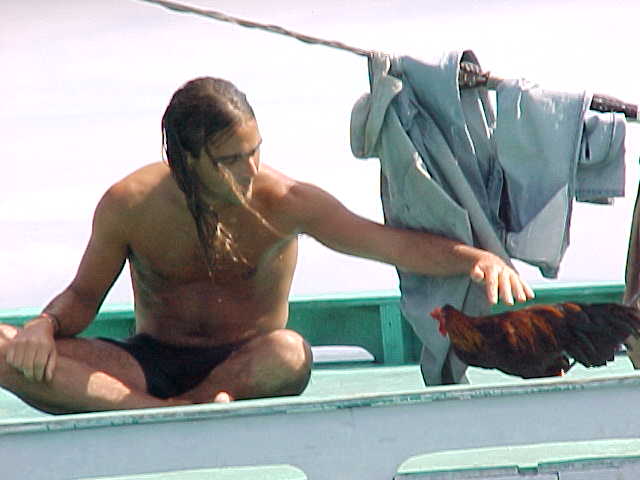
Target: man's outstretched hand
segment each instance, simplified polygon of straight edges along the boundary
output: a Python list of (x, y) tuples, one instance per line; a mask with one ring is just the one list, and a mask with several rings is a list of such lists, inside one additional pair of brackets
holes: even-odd
[(472, 280), (479, 283), (484, 283), (486, 291), (487, 298), (490, 304), (496, 304), (500, 298), (505, 304), (512, 305), (516, 302), (525, 302), (535, 296), (533, 291), (520, 275), (496, 255), (485, 252), (472, 268), (470, 274)]

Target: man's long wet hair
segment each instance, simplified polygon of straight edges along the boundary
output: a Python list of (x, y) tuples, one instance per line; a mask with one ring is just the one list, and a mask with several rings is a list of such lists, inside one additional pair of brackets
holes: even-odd
[[(229, 81), (208, 77), (191, 80), (175, 92), (162, 118), (163, 149), (165, 158), (170, 168), (173, 177), (186, 198), (188, 208), (194, 218), (199, 239), (203, 249), (210, 275), (213, 275), (218, 256), (224, 251), (235, 261), (248, 262), (235, 251), (233, 239), (220, 222), (217, 213), (204, 202), (201, 195), (201, 182), (193, 167), (187, 160), (187, 153), (196, 159), (214, 141), (220, 140), (236, 126), (255, 119), (255, 115), (244, 94)], [(214, 163), (214, 167), (218, 169), (240, 201), (246, 206), (246, 202), (235, 181), (223, 165)]]

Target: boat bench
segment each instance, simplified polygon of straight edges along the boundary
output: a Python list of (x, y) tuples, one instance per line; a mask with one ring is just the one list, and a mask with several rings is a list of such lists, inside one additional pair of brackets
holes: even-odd
[(98, 477), (76, 479), (79, 480), (307, 480), (307, 477), (302, 470), (290, 465), (268, 465), (264, 466), (253, 466), (235, 467), (213, 468), (175, 471), (143, 474), (120, 476)]
[(426, 454), (411, 457), (400, 465), (393, 480), (457, 480), (462, 479), (521, 480), (525, 479), (540, 480), (633, 480), (640, 478), (640, 439), (611, 439), (575, 442), (550, 443), (445, 451)]

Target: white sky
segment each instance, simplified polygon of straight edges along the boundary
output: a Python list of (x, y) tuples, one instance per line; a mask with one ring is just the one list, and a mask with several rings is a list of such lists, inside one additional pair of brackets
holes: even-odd
[[(377, 160), (359, 161), (350, 154), (348, 126), (352, 105), (368, 88), (366, 61), (362, 57), (321, 46), (310, 46), (281, 36), (178, 13), (136, 0), (5, 0), (0, 5), (0, 88), (3, 94), (0, 116), (0, 309), (44, 304), (71, 281), (87, 239), (94, 205), (107, 187), (136, 168), (160, 159), (160, 118), (173, 91), (195, 76), (210, 75), (229, 79), (246, 92), (256, 112), (264, 140), (262, 159), (293, 177), (319, 184), (360, 215), (380, 220)], [(429, 59), (455, 49), (474, 49), (484, 68), (502, 77), (525, 77), (549, 88), (607, 93), (640, 104), (637, 27), (640, 10), (638, 1), (529, 1), (467, 0), (444, 2), (439, 0), (301, 1), (193, 0), (192, 4), (365, 48)], [(616, 201), (615, 208), (577, 205), (572, 222), (572, 243), (562, 266), (559, 281), (622, 281), (632, 207), (636, 195), (640, 149), (640, 124), (629, 124), (627, 140), (627, 198)], [(303, 239), (293, 295), (395, 289), (397, 284), (394, 268), (333, 253), (310, 239)], [(123, 276), (107, 299), (107, 303), (130, 303), (131, 297), (128, 275)], [(524, 266), (521, 271), (533, 284), (543, 281), (537, 270)]]

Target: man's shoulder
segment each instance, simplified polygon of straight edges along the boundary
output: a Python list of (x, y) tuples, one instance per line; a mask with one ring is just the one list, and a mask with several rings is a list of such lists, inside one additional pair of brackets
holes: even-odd
[(263, 194), (272, 196), (273, 195), (281, 196), (286, 194), (287, 192), (296, 181), (277, 170), (267, 165), (262, 164), (257, 186)]
[(121, 202), (131, 206), (147, 199), (153, 195), (165, 194), (178, 188), (171, 176), (168, 166), (164, 163), (160, 162), (156, 162), (142, 167), (133, 172), (115, 183), (109, 188), (106, 194), (113, 202)]
[(316, 204), (320, 204), (326, 193), (314, 184), (293, 179), (274, 169), (265, 170), (260, 190), (263, 203), (268, 205), (269, 210), (282, 222), (283, 230), (299, 231), (309, 215), (309, 211), (314, 209)]
[(168, 165), (163, 162), (156, 162), (144, 166), (136, 170), (114, 184), (118, 186), (129, 193), (133, 193), (139, 190), (149, 190), (155, 188), (172, 177)]
[(264, 182), (267, 186), (266, 191), (275, 196), (282, 201), (287, 201), (295, 203), (305, 200), (312, 199), (315, 194), (321, 190), (319, 187), (311, 183), (294, 179), (270, 167), (264, 174), (268, 181)]
[(174, 202), (179, 199), (179, 191), (171, 176), (168, 166), (160, 161), (140, 168), (115, 183), (106, 191), (98, 205), (98, 209), (107, 210), (114, 214), (132, 214), (141, 209), (145, 209), (152, 205), (170, 201)]
[(258, 188), (262, 200), (272, 206), (277, 210), (285, 211), (290, 214), (293, 214), (298, 206), (301, 199), (301, 192), (311, 185), (292, 178), (277, 170), (267, 166), (262, 173)]

